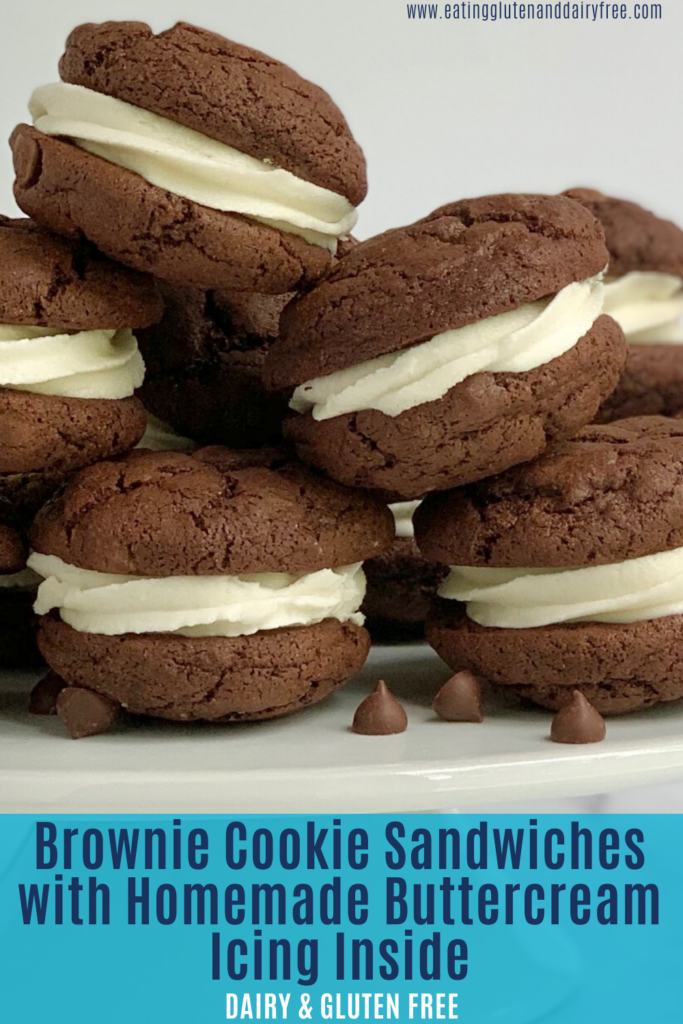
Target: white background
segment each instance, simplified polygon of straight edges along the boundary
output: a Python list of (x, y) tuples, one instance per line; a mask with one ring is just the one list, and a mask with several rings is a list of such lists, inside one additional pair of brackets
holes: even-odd
[[(662, 214), (683, 221), (683, 164), (680, 39), (683, 33), (683, 1), (662, 0), (664, 21), (611, 23), (508, 21), (408, 21), (404, 0), (13, 0), (0, 0), (0, 109), (0, 137), (8, 137), (15, 123), (26, 118), (26, 100), (36, 85), (57, 79), (57, 64), (68, 30), (80, 22), (113, 19), (147, 20), (158, 31), (184, 18), (290, 62), (304, 76), (327, 88), (343, 110), (368, 159), (371, 192), (362, 209), (358, 238), (413, 220), (447, 201), (499, 191), (556, 191), (583, 184), (643, 202)], [(0, 151), (0, 211), (12, 212), (10, 153)]]
[[(276, 56), (327, 89), (340, 105), (367, 155), (371, 185), (356, 234), (361, 237), (413, 220), (447, 201), (499, 191), (557, 191), (581, 184), (631, 198), (683, 223), (683, 164), (680, 39), (683, 32), (683, 1), (663, 0), (663, 22), (543, 22), (409, 21), (404, 0), (124, 0), (114, 3), (103, 0), (0, 0), (0, 136), (8, 137), (15, 124), (26, 117), (26, 103), (33, 87), (57, 79), (57, 62), (69, 29), (82, 21), (145, 19), (158, 31), (184, 18)], [(683, 810), (683, 787), (662, 787), (658, 791), (585, 801), (586, 810)], [(10, 150), (0, 151), (0, 212), (14, 213)]]

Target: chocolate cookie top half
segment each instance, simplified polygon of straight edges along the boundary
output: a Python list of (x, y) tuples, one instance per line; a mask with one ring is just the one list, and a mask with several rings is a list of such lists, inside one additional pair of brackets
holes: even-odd
[(683, 277), (683, 231), (675, 223), (658, 217), (653, 213), (632, 202), (607, 196), (598, 191), (582, 188), (570, 189), (563, 194), (585, 206), (601, 223), (605, 231), (607, 248), (610, 254), (610, 276), (619, 277), (634, 271), (655, 271)]
[(135, 328), (148, 326), (160, 318), (163, 307), (152, 278), (125, 268), (102, 256), (88, 243), (73, 243), (46, 232), (28, 219), (11, 219), (0, 215), (0, 323), (55, 327), (70, 330)]
[(313, 290), (290, 303), (281, 318), (281, 335), (265, 365), (265, 381), (270, 388), (287, 388), (422, 342), (446, 330), (459, 328), (559, 292), (564, 286), (596, 276), (609, 262), (602, 229), (591, 213), (575, 201), (562, 197), (530, 195), (498, 195), (459, 202), (444, 207), (411, 226), (395, 229), (357, 245)]
[(429, 496), (414, 515), (417, 544), (425, 558), (452, 565), (503, 567), (571, 567), (614, 563), (683, 546), (683, 424), (663, 417), (641, 417), (585, 428), (572, 440), (556, 444), (536, 461), (516, 467), (498, 476), (453, 491)]
[(58, 556), (67, 563), (101, 572), (152, 577), (180, 575), (230, 575), (269, 572), (298, 573), (345, 565), (371, 558), (386, 549), (394, 538), (393, 516), (379, 499), (324, 480), (297, 464), (288, 464), (276, 471), (262, 467), (228, 469), (224, 470), (181, 453), (136, 451), (118, 461), (103, 462), (82, 471), (61, 495), (42, 509), (34, 524), (31, 540), (35, 551)]
[(364, 199), (367, 191), (365, 159), (340, 111), (325, 91), (304, 79), (286, 65), (262, 53), (184, 22), (156, 35), (148, 25), (134, 21), (80, 25), (69, 35), (59, 67), (61, 80), (114, 97), (198, 131), (257, 159), (270, 161), (305, 180), (347, 197), (355, 207)]

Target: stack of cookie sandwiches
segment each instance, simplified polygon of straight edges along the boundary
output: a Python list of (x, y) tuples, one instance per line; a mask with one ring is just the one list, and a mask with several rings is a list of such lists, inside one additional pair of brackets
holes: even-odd
[(603, 231), (590, 211), (563, 197), (501, 195), (455, 203), (414, 224), (359, 244), (315, 287), (286, 306), (280, 322), (280, 336), (266, 358), (265, 378), (271, 389), (293, 391), (292, 412), (284, 427), (302, 459), (349, 486), (370, 488), (395, 500), (399, 538), (391, 553), (368, 567), (367, 613), (387, 637), (387, 620), (400, 638), (424, 620), (427, 604), (444, 572), (419, 555), (412, 538), (411, 515), (422, 495), (484, 478), (539, 455), (552, 440), (570, 436), (591, 419), (616, 384), (626, 356), (623, 335), (616, 322), (602, 314), (604, 291), (602, 276), (608, 260)]
[[(119, 711), (179, 721), (241, 722), (285, 715), (323, 699), (359, 671), (369, 651), (364, 615), (381, 638), (417, 636), (428, 618), (428, 640), (454, 669), (486, 678), (550, 709), (588, 699), (600, 712), (624, 712), (683, 694), (676, 666), (679, 640), (678, 553), (683, 547), (683, 498), (678, 483), (683, 441), (675, 421), (651, 417), (595, 427), (594, 419), (683, 409), (675, 322), (683, 308), (683, 232), (632, 204), (581, 188), (560, 196), (503, 194), (452, 202), (419, 221), (358, 243), (350, 236), (367, 189), (365, 159), (341, 112), (326, 93), (271, 57), (185, 23), (158, 34), (140, 22), (112, 22), (78, 27), (67, 40), (58, 82), (37, 88), (30, 101), (31, 121), (12, 133), (17, 204), (32, 219), (0, 223), (0, 504), (0, 592), (33, 633), (52, 673), (34, 696), (33, 708), (58, 713), (73, 737), (109, 728)], [(22, 588), (39, 579), (36, 626)]]
[(144, 368), (133, 330), (149, 325), (161, 315), (161, 304), (151, 278), (126, 269), (101, 256), (91, 245), (54, 237), (29, 220), (0, 218), (0, 496), (7, 500), (20, 518), (29, 517), (76, 469), (135, 447), (145, 430), (145, 413), (134, 393), (143, 380)]
[[(18, 126), (12, 137), (18, 203), (56, 246), (90, 253), (150, 290), (154, 313), (125, 321), (140, 339), (134, 350), (135, 436), (96, 418), (111, 445), (80, 464), (96, 463), (39, 512), (32, 531), (32, 563), (45, 578), (36, 607), (44, 616), (39, 643), (53, 671), (47, 686), (75, 735), (112, 721), (107, 709), (95, 710), (92, 697), (138, 712), (179, 719), (249, 719), (283, 714), (318, 700), (359, 670), (370, 646), (360, 610), (366, 588), (361, 562), (383, 555), (392, 542), (395, 523), (383, 500), (338, 486), (304, 469), (286, 450), (261, 447), (279, 442), (289, 396), (265, 392), (260, 370), (279, 329), (280, 312), (297, 291), (318, 281), (353, 243), (350, 235), (367, 188), (364, 156), (330, 96), (275, 59), (185, 23), (156, 35), (143, 23), (83, 25), (70, 35), (60, 65), (60, 82), (37, 89), (29, 103), (33, 124)], [(214, 446), (193, 459), (167, 452), (218, 443), (252, 451), (252, 457)], [(119, 323), (94, 323), (98, 313), (93, 302), (79, 328), (123, 328)], [(139, 443), (158, 450), (109, 461)], [(90, 532), (89, 555), (80, 550), (79, 530)], [(105, 605), (114, 598), (112, 613), (98, 614), (99, 586)], [(58, 518), (64, 535), (58, 544), (51, 538)], [(28, 510), (31, 515), (51, 492), (46, 489)], [(80, 600), (88, 621), (71, 613)], [(74, 323), (56, 320), (67, 329), (69, 348)], [(71, 476), (70, 464), (50, 490)], [(8, 550), (6, 570), (19, 568)], [(55, 293), (69, 282), (61, 275)]]
[(161, 315), (161, 305), (152, 278), (124, 268), (99, 254), (90, 244), (54, 237), (29, 220), (0, 218), (0, 499), (3, 507), (2, 574), (3, 629), (0, 644), (0, 663), (20, 666), (36, 661), (31, 605), (37, 583), (35, 574), (25, 569), (25, 536), (30, 520), (43, 503), (80, 468), (133, 448), (143, 435), (146, 420), (143, 406), (133, 394), (143, 378), (143, 365), (133, 330), (150, 324)]

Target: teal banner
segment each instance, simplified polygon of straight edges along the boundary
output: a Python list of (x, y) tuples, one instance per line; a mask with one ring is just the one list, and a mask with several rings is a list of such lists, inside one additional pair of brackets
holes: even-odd
[(680, 1021), (683, 889), (678, 855), (683, 845), (683, 821), (676, 817), (454, 816), (239, 817), (7, 816), (0, 818), (1, 1020), (31, 1024), (47, 1021), (92, 1024), (243, 1020), (457, 1020), (474, 1024), (547, 1022)]

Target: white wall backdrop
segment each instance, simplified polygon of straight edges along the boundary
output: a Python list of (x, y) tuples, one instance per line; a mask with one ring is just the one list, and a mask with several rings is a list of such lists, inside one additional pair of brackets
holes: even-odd
[[(7, 137), (16, 122), (25, 118), (26, 101), (34, 85), (54, 80), (64, 38), (74, 24), (111, 18), (146, 20), (158, 31), (182, 18), (206, 26), (291, 63), (300, 73), (327, 88), (344, 111), (368, 158), (371, 187), (357, 232), (362, 238), (395, 224), (406, 223), (449, 200), (503, 190), (557, 191), (580, 183), (636, 199), (683, 223), (680, 38), (683, 33), (682, 0), (662, 0), (664, 20), (616, 23), (500, 21), (408, 21), (405, 0), (87, 0), (0, 0), (0, 136)], [(11, 167), (8, 152), (0, 150), (0, 211), (13, 212)]]

